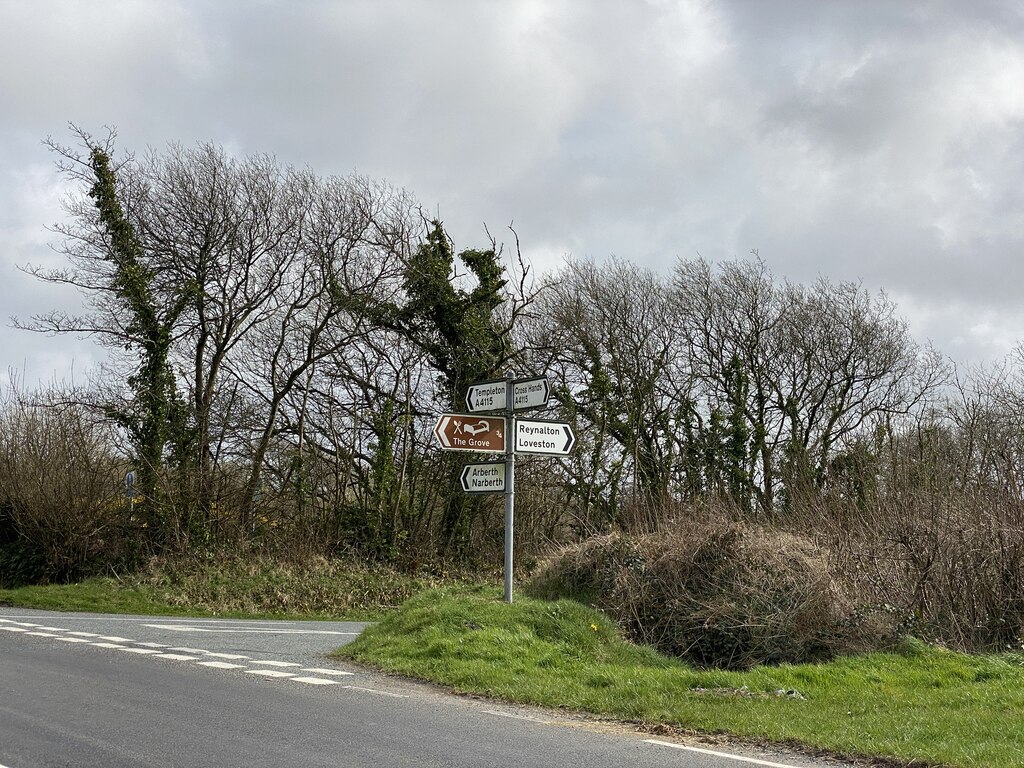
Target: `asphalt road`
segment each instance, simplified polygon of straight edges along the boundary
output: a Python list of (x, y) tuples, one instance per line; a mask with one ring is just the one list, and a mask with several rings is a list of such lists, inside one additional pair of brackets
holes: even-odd
[(331, 660), (325, 654), (355, 637), (364, 625), (344, 622), (283, 622), (108, 616), (31, 611), (0, 607), (0, 768), (181, 766), (308, 767), (344, 766), (355, 768), (544, 766), (718, 768), (759, 765), (803, 768), (846, 765), (788, 755), (742, 751), (696, 742), (667, 742), (619, 726), (551, 712), (501, 705), (374, 673)]

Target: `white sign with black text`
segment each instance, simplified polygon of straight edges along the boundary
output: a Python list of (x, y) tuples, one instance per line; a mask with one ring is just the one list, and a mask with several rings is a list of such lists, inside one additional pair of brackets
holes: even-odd
[(462, 490), (467, 493), (481, 493), (504, 492), (506, 488), (506, 462), (486, 462), (469, 464), (464, 467), (461, 477)]
[(564, 422), (536, 420), (515, 419), (514, 424), (514, 452), (519, 453), (556, 455), (568, 455), (574, 446), (576, 439), (570, 424)]
[[(474, 383), (468, 387), (466, 397), (467, 408), (470, 413), (502, 411), (506, 409), (509, 380), (493, 380)], [(550, 395), (550, 385), (545, 376), (512, 380), (513, 410), (522, 410), (547, 406)]]

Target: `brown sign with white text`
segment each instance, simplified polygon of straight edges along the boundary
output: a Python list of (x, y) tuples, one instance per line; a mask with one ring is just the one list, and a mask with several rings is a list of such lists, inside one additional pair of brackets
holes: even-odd
[(506, 420), (502, 417), (486, 417), (469, 414), (443, 414), (435, 425), (434, 433), (443, 448), (450, 450), (497, 453), (504, 453), (506, 449)]

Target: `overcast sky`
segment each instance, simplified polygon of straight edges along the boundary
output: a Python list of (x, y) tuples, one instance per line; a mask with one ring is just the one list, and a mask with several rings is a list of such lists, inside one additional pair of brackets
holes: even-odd
[[(404, 187), (444, 220), (459, 249), (485, 243), (484, 224), (497, 234), (513, 219), (527, 258), (540, 270), (556, 269), (565, 256), (628, 259), (667, 273), (677, 258), (736, 259), (756, 248), (775, 274), (796, 281), (857, 279), (888, 292), (919, 337), (962, 363), (1001, 359), (1024, 334), (1024, 15), (1019, 2), (826, 1), (647, 2), (624, 0), (342, 0), (324, 1), (0, 0), (0, 305), (3, 318), (73, 305), (75, 298), (18, 272), (18, 265), (54, 262), (48, 246), (66, 188), (41, 140), (48, 136), (70, 143), (69, 121), (95, 133), (115, 125), (124, 151), (211, 140), (238, 154), (265, 153), (325, 175), (357, 171)], [(1, 325), (0, 369), (14, 368), (32, 385), (55, 377), (81, 380), (101, 355), (89, 341), (39, 337)]]

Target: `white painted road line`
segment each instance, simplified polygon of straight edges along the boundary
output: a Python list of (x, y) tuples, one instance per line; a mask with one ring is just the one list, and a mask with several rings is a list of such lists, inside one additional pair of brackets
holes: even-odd
[(398, 698), (409, 698), (409, 695), (397, 694), (393, 693), (370, 688), (358, 687), (360, 686), (345, 685), (344, 688), (357, 691), (376, 694), (389, 697)]
[(210, 651), (205, 651), (206, 655), (212, 657), (225, 659), (238, 660), (248, 659), (249, 657), (245, 655), (214, 652)]
[(171, 653), (161, 653), (152, 657), (154, 658), (158, 658), (182, 661), (200, 661), (200, 658), (193, 656)]
[[(356, 675), (346, 670), (313, 667), (304, 668), (300, 663), (270, 659), (254, 660), (243, 654), (223, 653), (189, 647), (173, 647), (162, 643), (137, 641), (119, 636), (108, 636), (95, 633), (75, 631), (4, 618), (0, 620), (0, 630), (56, 639), (63, 642), (88, 644), (97, 647), (176, 661), (194, 662), (198, 665), (217, 669), (236, 670), (270, 679), (289, 679), (303, 684), (325, 686), (342, 684), (337, 678)], [(183, 631), (229, 632), (233, 631), (264, 632), (276, 634), (304, 634), (357, 635), (357, 632), (286, 630), (225, 630), (191, 627), (187, 625), (161, 625), (149, 624), (150, 627)], [(396, 698), (410, 698), (406, 695), (343, 684), (342, 688)], [(235, 661), (245, 661), (241, 665)]]
[(699, 753), (712, 756), (719, 757), (766, 767), (771, 768), (800, 768), (791, 764), (785, 764), (712, 750), (694, 747), (657, 740), (644, 740), (648, 743), (676, 749)]
[(242, 668), (242, 665), (218, 661), (201, 661), (197, 663), (202, 666), (224, 669), (238, 669)]
[[(195, 624), (211, 624), (257, 626), (263, 625), (277, 627), (300, 624), (300, 621), (280, 620), (262, 620), (180, 617), (127, 616), (121, 615), (110, 615), (106, 616), (92, 615), (76, 615), (72, 618), (76, 621), (121, 622), (144, 622), (151, 623), (155, 621), (168, 623), (177, 622), (184, 622), (190, 625)], [(9, 614), (2, 621), (11, 621), (18, 619), (39, 618), (35, 616)], [(52, 616), (43, 618), (53, 619), (58, 617)]]
[(187, 625), (165, 624), (146, 624), (147, 627), (180, 632), (225, 633), (249, 633), (272, 634), (319, 634), (334, 635), (357, 636), (360, 632), (346, 632), (330, 630), (285, 629), (273, 628), (210, 628)]
[(248, 674), (261, 675), (267, 677), (287, 677), (289, 678), (295, 676), (291, 673), (270, 669), (246, 669), (244, 673)]
[[(238, 624), (256, 626), (262, 625), (275, 626), (284, 626), (300, 624), (302, 621), (282, 620), (259, 620), (163, 616), (165, 617), (143, 616), (108, 615), (76, 615), (72, 616), (74, 621), (125, 622), (146, 622), (151, 623), (155, 621), (168, 623), (177, 622), (184, 622), (190, 624), (221, 624), (225, 625)], [(34, 615), (23, 615), (7, 614), (3, 620), (9, 621), (18, 619), (41, 618)], [(55, 616), (43, 617), (52, 620)], [(324, 623), (332, 623), (328, 621)]]

